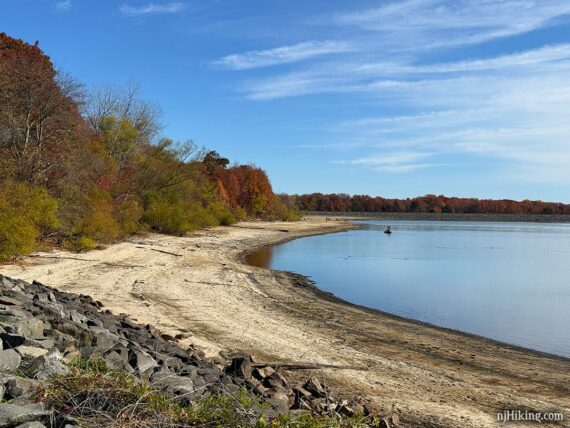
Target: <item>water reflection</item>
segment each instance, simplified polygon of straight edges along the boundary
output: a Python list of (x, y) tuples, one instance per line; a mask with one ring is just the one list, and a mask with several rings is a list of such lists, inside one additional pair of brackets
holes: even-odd
[(251, 253), (246, 256), (246, 263), (250, 265), (262, 268), (268, 268), (271, 266), (271, 262), (273, 257), (273, 246), (267, 246), (255, 252)]

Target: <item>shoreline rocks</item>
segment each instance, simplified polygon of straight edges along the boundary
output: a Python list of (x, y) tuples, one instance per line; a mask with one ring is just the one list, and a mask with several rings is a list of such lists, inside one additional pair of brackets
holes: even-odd
[(37, 282), (29, 283), (0, 275), (0, 427), (35, 426), (65, 426), (54, 422), (52, 411), (43, 408), (34, 395), (44, 382), (55, 376), (67, 375), (70, 371), (69, 364), (80, 359), (91, 360), (101, 359), (108, 368), (124, 371), (187, 403), (223, 388), (229, 391), (236, 391), (242, 387), (269, 401), (278, 412), (305, 411), (321, 414), (352, 416), (358, 410), (366, 414), (366, 406), (362, 403), (334, 399), (327, 387), (313, 377), (301, 385), (291, 385), (287, 378), (287, 371), (252, 361), (250, 356), (236, 357), (223, 368), (204, 358), (202, 353), (193, 347), (184, 350), (178, 346), (176, 338), (163, 334), (153, 326), (137, 324), (125, 315), (114, 315), (104, 309), (102, 304), (88, 296), (65, 293)]

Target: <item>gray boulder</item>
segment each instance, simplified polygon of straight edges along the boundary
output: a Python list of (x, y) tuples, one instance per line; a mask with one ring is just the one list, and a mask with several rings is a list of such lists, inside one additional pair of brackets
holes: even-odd
[(29, 357), (36, 358), (43, 355), (47, 354), (48, 350), (43, 348), (42, 348), (23, 345), (16, 348), (15, 349), (21, 356), (25, 357)]
[(156, 382), (155, 381), (155, 386), (176, 396), (180, 396), (185, 397), (189, 399), (194, 392), (194, 384), (190, 378), (173, 375), (169, 376), (165, 376), (161, 378)]
[(19, 368), (22, 359), (19, 353), (12, 349), (0, 350), (0, 369), (5, 371), (10, 370), (15, 370)]
[(37, 381), (32, 379), (18, 377), (14, 377), (6, 382), (5, 386), (6, 390), (5, 393), (7, 397), (12, 398), (26, 396), (28, 396), (37, 391), (41, 384)]
[(53, 376), (65, 374), (69, 373), (69, 369), (66, 365), (62, 363), (62, 355), (56, 348), (52, 348), (48, 353), (33, 360), (26, 370), (28, 374), (39, 380), (46, 380)]
[(42, 405), (36, 404), (32, 404), (20, 406), (6, 403), (0, 403), (0, 427), (13, 427), (28, 422), (37, 421), (49, 417), (50, 413), (44, 409)]
[(135, 350), (131, 349), (129, 352), (129, 364), (136, 370), (141, 374), (143, 374), (156, 367), (158, 367), (158, 363), (151, 356), (145, 352), (139, 350)]
[(35, 421), (31, 422), (29, 422), (22, 424), (19, 425), (15, 428), (46, 428), (45, 425), (39, 422)]

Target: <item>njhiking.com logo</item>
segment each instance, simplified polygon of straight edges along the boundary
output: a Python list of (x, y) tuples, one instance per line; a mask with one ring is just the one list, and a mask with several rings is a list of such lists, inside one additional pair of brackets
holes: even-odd
[(524, 410), (518, 410), (511, 409), (507, 410), (504, 410), (497, 413), (497, 420), (504, 423), (509, 422), (536, 422), (540, 423), (545, 422), (559, 422), (564, 420), (564, 415), (559, 412), (536, 412)]

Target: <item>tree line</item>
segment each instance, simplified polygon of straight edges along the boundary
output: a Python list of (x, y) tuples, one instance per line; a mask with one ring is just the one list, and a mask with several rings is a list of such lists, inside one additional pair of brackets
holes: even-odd
[(570, 215), (570, 205), (559, 203), (526, 200), (522, 201), (448, 197), (441, 195), (427, 195), (419, 197), (403, 199), (394, 199), (361, 195), (311, 193), (302, 195), (292, 195), (288, 197), (288, 203), (295, 205), (301, 210), (306, 211), (340, 212), (405, 213), (458, 213), (481, 214), (515, 214)]
[(101, 86), (90, 91), (67, 74), (56, 71), (50, 59), (39, 47), (0, 33), (0, 260), (26, 254), (47, 243), (77, 250), (94, 248), (100, 243), (110, 242), (144, 230), (150, 230), (179, 235), (203, 227), (229, 224), (249, 218), (294, 220), (298, 218), (297, 208), (286, 199), (274, 194), (266, 172), (252, 165), (233, 165), (216, 152), (197, 148), (191, 141), (176, 142), (161, 135), (160, 108), (141, 99), (138, 86), (133, 84), (122, 87)]

